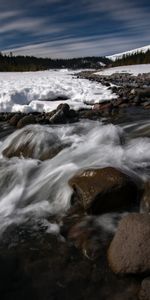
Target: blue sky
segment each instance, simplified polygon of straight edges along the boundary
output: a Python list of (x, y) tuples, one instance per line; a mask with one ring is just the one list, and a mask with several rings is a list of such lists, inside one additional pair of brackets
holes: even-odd
[(143, 1), (131, 0), (69, 0), (0, 0), (0, 51), (12, 51), (16, 54), (42, 56), (42, 57), (61, 58), (85, 56), (95, 56), (108, 55), (121, 52), (150, 44), (150, 0), (144, 0)]

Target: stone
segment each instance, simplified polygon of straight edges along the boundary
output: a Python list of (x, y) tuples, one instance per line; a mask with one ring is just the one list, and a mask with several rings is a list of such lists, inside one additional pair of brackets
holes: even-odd
[(131, 213), (123, 218), (120, 223), (117, 231), (109, 247), (108, 252), (108, 260), (110, 267), (112, 271), (118, 274), (138, 274), (138, 275), (150, 272), (150, 215), (146, 214), (135, 213)]
[(54, 114), (50, 117), (49, 122), (53, 124), (59, 124), (66, 123), (69, 117), (69, 114), (70, 108), (68, 104), (63, 104), (63, 103), (59, 105), (58, 106)]
[(71, 227), (68, 233), (68, 239), (72, 241), (76, 248), (80, 249), (81, 252), (82, 250), (83, 255), (87, 257), (89, 259), (94, 260), (101, 256), (105, 255), (106, 251), (111, 239), (112, 239), (113, 233), (110, 231), (108, 231), (100, 225), (98, 221), (95, 217), (91, 216), (84, 216), (75, 224)]
[(10, 118), (9, 123), (14, 126), (16, 126), (19, 121), (22, 117), (22, 115), (20, 114), (16, 114)]
[(150, 300), (150, 277), (148, 277), (144, 279), (141, 284), (141, 288), (139, 294), (139, 300)]
[(8, 158), (14, 157), (35, 158), (33, 159), (45, 160), (50, 159), (55, 156), (63, 149), (67, 146), (66, 144), (62, 144), (60, 140), (56, 134), (52, 132), (42, 131), (41, 127), (38, 125), (32, 125), (34, 126), (27, 127), (22, 129), (16, 133), (10, 142), (3, 151), (3, 155)]
[(36, 123), (36, 120), (34, 115), (28, 115), (26, 116), (25, 116), (19, 120), (19, 122), (17, 124), (17, 128), (19, 129), (27, 125)]
[(140, 208), (141, 212), (148, 213), (150, 213), (150, 181), (146, 182), (144, 184), (144, 189), (141, 201)]
[(134, 181), (127, 175), (116, 169), (112, 167), (107, 167), (100, 169), (89, 169), (82, 172), (73, 176), (69, 181), (69, 185), (73, 188), (72, 202), (78, 201), (83, 208), (87, 211), (93, 214), (98, 214), (113, 211), (119, 211), (126, 208), (130, 208), (136, 203), (138, 198), (138, 194), (137, 187)]

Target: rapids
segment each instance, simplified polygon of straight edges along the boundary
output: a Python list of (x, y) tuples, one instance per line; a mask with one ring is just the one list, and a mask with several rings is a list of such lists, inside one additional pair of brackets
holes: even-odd
[[(46, 223), (49, 216), (59, 216), (64, 214), (70, 206), (70, 202), (72, 191), (68, 184), (68, 180), (77, 172), (82, 169), (89, 168), (96, 168), (108, 166), (112, 166), (119, 168), (137, 178), (141, 178), (144, 180), (150, 176), (150, 126), (148, 120), (142, 120), (139, 122), (120, 123), (120, 125), (106, 124), (96, 121), (86, 121), (69, 125), (46, 126), (36, 125), (31, 125), (10, 134), (6, 137), (1, 136), (0, 145), (0, 233), (2, 233), (6, 228), (12, 224), (19, 224), (31, 220), (41, 220)], [(23, 146), (26, 141), (32, 146), (34, 146), (35, 158), (13, 157), (9, 159), (3, 156), (2, 152), (10, 145), (16, 147), (21, 144)], [(45, 161), (39, 160), (40, 153), (44, 148), (49, 147), (54, 143), (58, 143), (68, 145), (63, 149), (54, 157)], [(58, 230), (57, 226), (50, 224), (49, 230), (52, 231)], [(32, 134), (28, 134), (28, 128)]]

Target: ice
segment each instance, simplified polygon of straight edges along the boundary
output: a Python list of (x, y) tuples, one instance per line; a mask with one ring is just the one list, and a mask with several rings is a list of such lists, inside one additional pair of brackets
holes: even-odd
[(136, 65), (122, 66), (110, 68), (106, 69), (102, 71), (94, 73), (97, 75), (104, 75), (109, 76), (116, 73), (127, 73), (137, 76), (138, 74), (149, 73), (150, 73), (150, 64), (139, 64), (141, 65)]
[[(35, 111), (44, 112), (42, 111), (48, 112), (54, 110), (60, 103), (64, 102), (69, 104), (71, 108), (77, 110), (83, 108), (90, 108), (94, 103), (98, 103), (102, 101), (106, 101), (116, 97), (108, 88), (101, 85), (95, 82), (91, 82), (85, 79), (78, 79), (73, 75), (77, 72), (65, 70), (54, 70), (34, 72), (24, 72), (0, 73), (0, 112), (26, 112), (26, 113)], [(58, 99), (60, 101), (54, 101)], [(63, 100), (65, 98), (68, 100)]]

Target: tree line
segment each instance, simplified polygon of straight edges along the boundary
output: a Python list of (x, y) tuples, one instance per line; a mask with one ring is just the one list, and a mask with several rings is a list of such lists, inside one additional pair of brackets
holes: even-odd
[(110, 60), (104, 57), (84, 57), (80, 58), (64, 59), (57, 59), (43, 58), (39, 58), (32, 56), (13, 56), (11, 52), (9, 55), (4, 55), (0, 52), (0, 70), (1, 72), (6, 71), (4, 72), (10, 71), (8, 72), (15, 71), (13, 72), (20, 71), (35, 71), (53, 69), (59, 69), (66, 68), (70, 69), (91, 68), (98, 69), (101, 67), (100, 62), (106, 65), (110, 64)]
[(117, 60), (113, 62), (113, 66), (131, 65), (136, 64), (146, 64), (150, 63), (150, 50), (147, 50), (145, 53), (141, 52), (135, 52), (137, 53), (123, 55), (123, 57), (118, 59)]

